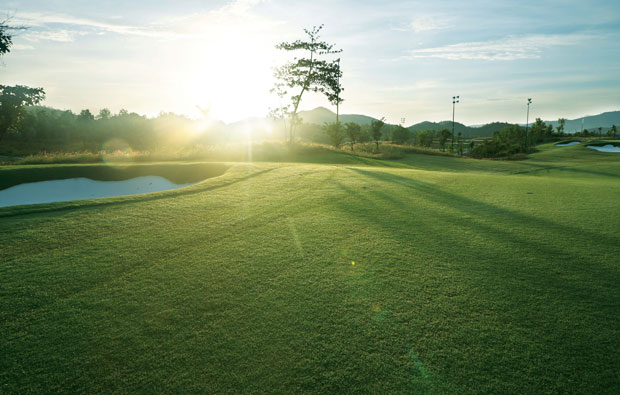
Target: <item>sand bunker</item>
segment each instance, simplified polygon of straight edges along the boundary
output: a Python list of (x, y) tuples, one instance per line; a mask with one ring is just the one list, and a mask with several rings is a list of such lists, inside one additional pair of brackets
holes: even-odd
[(29, 204), (35, 204), (87, 199), (142, 194), (186, 187), (196, 183), (176, 184), (161, 176), (144, 176), (122, 181), (98, 181), (87, 178), (75, 178), (60, 180), (54, 180), (20, 184), (0, 191), (0, 207)]
[(620, 147), (609, 144), (607, 144), (603, 146), (596, 146), (590, 145), (586, 147), (588, 148), (594, 149), (601, 152), (620, 152)]

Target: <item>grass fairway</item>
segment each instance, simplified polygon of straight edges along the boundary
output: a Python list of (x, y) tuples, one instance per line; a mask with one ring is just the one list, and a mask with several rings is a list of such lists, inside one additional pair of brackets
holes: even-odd
[(189, 188), (185, 193), (160, 193), (158, 199), (140, 197), (53, 204), (38, 212), (22, 207), (0, 209), (0, 350), (0, 393), (46, 392), (273, 393), (595, 393), (620, 393), (620, 154), (604, 154), (579, 146), (559, 148), (549, 144), (524, 162), (480, 161), (439, 156), (410, 155), (399, 161), (354, 160), (334, 154), (333, 164), (233, 163), (226, 173)]

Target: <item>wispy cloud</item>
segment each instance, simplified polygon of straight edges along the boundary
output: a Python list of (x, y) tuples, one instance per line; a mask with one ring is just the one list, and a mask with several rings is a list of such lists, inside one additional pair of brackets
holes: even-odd
[(18, 44), (14, 44), (11, 48), (11, 50), (18, 50), (16, 51), (25, 50), (33, 50), (34, 48), (33, 46), (29, 45)]
[(502, 60), (506, 61), (511, 60), (540, 58), (544, 50), (552, 47), (573, 45), (593, 37), (583, 34), (568, 34), (562, 35), (556, 34), (550, 35), (536, 34), (538, 35), (514, 36), (510, 36), (497, 40), (470, 42), (460, 43), (430, 48), (418, 49), (410, 51), (410, 57), (415, 58), (437, 58), (453, 60), (461, 60), (465, 59), (474, 60)]
[[(247, 17), (251, 9), (266, 0), (237, 0), (215, 9), (204, 13), (187, 15), (182, 17), (172, 18), (140, 26), (110, 23), (93, 19), (77, 17), (71, 15), (34, 12), (18, 12), (12, 17), (14, 23), (32, 28), (24, 38), (33, 41), (46, 40), (66, 42), (73, 41), (77, 36), (92, 33), (98, 34), (105, 33), (113, 33), (123, 35), (131, 35), (155, 38), (167, 39), (200, 37), (204, 30), (208, 28), (208, 24), (224, 21), (230, 21), (230, 18), (238, 18)], [(54, 30), (55, 26), (64, 26), (59, 30)]]
[(446, 28), (449, 24), (449, 20), (445, 18), (431, 17), (419, 17), (412, 20), (410, 24), (410, 29), (417, 33), (421, 32), (434, 30)]
[(376, 88), (384, 92), (402, 92), (423, 91), (435, 89), (443, 85), (441, 81), (435, 80), (424, 80), (411, 84), (397, 85), (383, 86)]
[(61, 29), (62, 30), (40, 31), (35, 31), (22, 35), (23, 38), (29, 41), (38, 42), (36, 41), (44, 40), (60, 42), (70, 42), (74, 41), (75, 37), (86, 33), (79, 31), (75, 30), (71, 30)]
[(428, 16), (416, 17), (412, 19), (409, 23), (398, 25), (400, 26), (391, 27), (391, 30), (405, 32), (410, 32), (412, 31), (416, 33), (424, 32), (448, 28), (455, 18), (444, 16), (436, 16)]

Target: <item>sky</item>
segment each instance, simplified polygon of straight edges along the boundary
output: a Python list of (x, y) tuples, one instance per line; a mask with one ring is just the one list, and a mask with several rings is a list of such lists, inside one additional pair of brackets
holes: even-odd
[[(155, 1), (91, 0), (4, 0), (0, 5), (0, 14), (8, 16), (10, 24), (29, 27), (15, 34), (13, 50), (1, 59), (0, 84), (21, 84), (45, 88), (47, 106), (78, 112), (86, 107), (94, 113), (105, 107), (115, 113), (122, 109), (151, 116), (167, 111), (199, 118), (207, 109), (209, 117), (227, 122), (266, 115), (270, 109), (283, 103), (269, 91), (273, 84), (273, 68), (292, 59), (292, 54), (274, 48), (280, 42), (305, 38), (303, 29), (322, 24), (321, 38), (340, 49), (344, 101), (339, 111), (387, 118), (387, 122), (411, 124), (423, 121), (439, 121), (452, 119), (452, 96), (459, 95), (460, 102), (455, 109), (455, 120), (471, 126), (496, 121), (525, 123), (527, 98), (533, 98), (529, 117), (554, 120), (560, 117), (572, 119), (620, 109), (620, 2), (616, 0), (572, 1), (521, 0), (517, 1), (460, 0), (438, 1), (318, 0)], [(335, 110), (322, 95), (312, 94), (302, 98), (301, 110), (322, 106)]]

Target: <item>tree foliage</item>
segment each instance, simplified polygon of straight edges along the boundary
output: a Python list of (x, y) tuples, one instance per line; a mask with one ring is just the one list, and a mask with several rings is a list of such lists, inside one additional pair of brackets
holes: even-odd
[(451, 137), (451, 133), (450, 130), (443, 128), (445, 129), (440, 130), (438, 135), (439, 139), (439, 144), (441, 151), (445, 151), (447, 140)]
[(421, 130), (416, 132), (416, 145), (424, 147), (431, 147), (434, 138), (434, 134), (435, 134), (433, 130)]
[[(45, 99), (45, 91), (41, 88), (31, 88), (27, 86), (19, 85), (12, 86), (0, 85), (0, 140), (9, 133), (15, 131), (19, 123), (25, 115), (24, 107), (37, 104)], [(12, 37), (8, 30), (21, 28), (11, 27), (5, 21), (0, 24), (0, 56), (9, 52), (12, 44)]]
[(7, 21), (3, 21), (0, 25), (0, 56), (10, 52), (10, 48), (12, 45), (12, 37), (8, 31), (11, 27), (7, 25)]
[(32, 88), (22, 85), (10, 86), (0, 85), (0, 139), (9, 133), (15, 131), (18, 124), (25, 115), (25, 106), (29, 106), (37, 104), (45, 98), (45, 94), (43, 88)]
[(324, 124), (324, 129), (330, 140), (330, 143), (336, 148), (340, 148), (345, 139), (345, 132), (342, 123), (338, 122), (328, 123)]
[(371, 137), (375, 141), (376, 145), (376, 151), (379, 151), (379, 141), (381, 140), (382, 134), (382, 129), (385, 124), (385, 118), (382, 117), (381, 119), (377, 120), (372, 120), (369, 128)]
[(557, 132), (559, 135), (563, 135), (564, 132), (566, 119), (564, 118), (559, 118), (558, 120), (558, 124), (556, 127)]
[(397, 125), (393, 131), (392, 134), (392, 141), (397, 144), (404, 144), (408, 142), (411, 138), (411, 132), (407, 129), (401, 125)]
[(303, 30), (307, 37), (303, 40), (298, 40), (291, 42), (282, 42), (275, 48), (289, 52), (303, 51), (306, 55), (295, 59), (274, 70), (274, 75), (276, 82), (272, 91), (288, 102), (272, 113), (278, 116), (289, 118), (289, 143), (294, 140), (294, 129), (297, 122), (299, 105), (305, 92), (323, 93), (333, 105), (341, 102), (340, 95), (342, 88), (339, 81), (342, 74), (337, 60), (326, 60), (325, 56), (341, 52), (341, 50), (335, 50), (333, 45), (321, 40), (319, 34), (324, 25)]
[(358, 142), (359, 142), (362, 137), (362, 132), (361, 127), (358, 123), (350, 122), (345, 124), (345, 131), (350, 143), (352, 152), (354, 149), (354, 145)]

